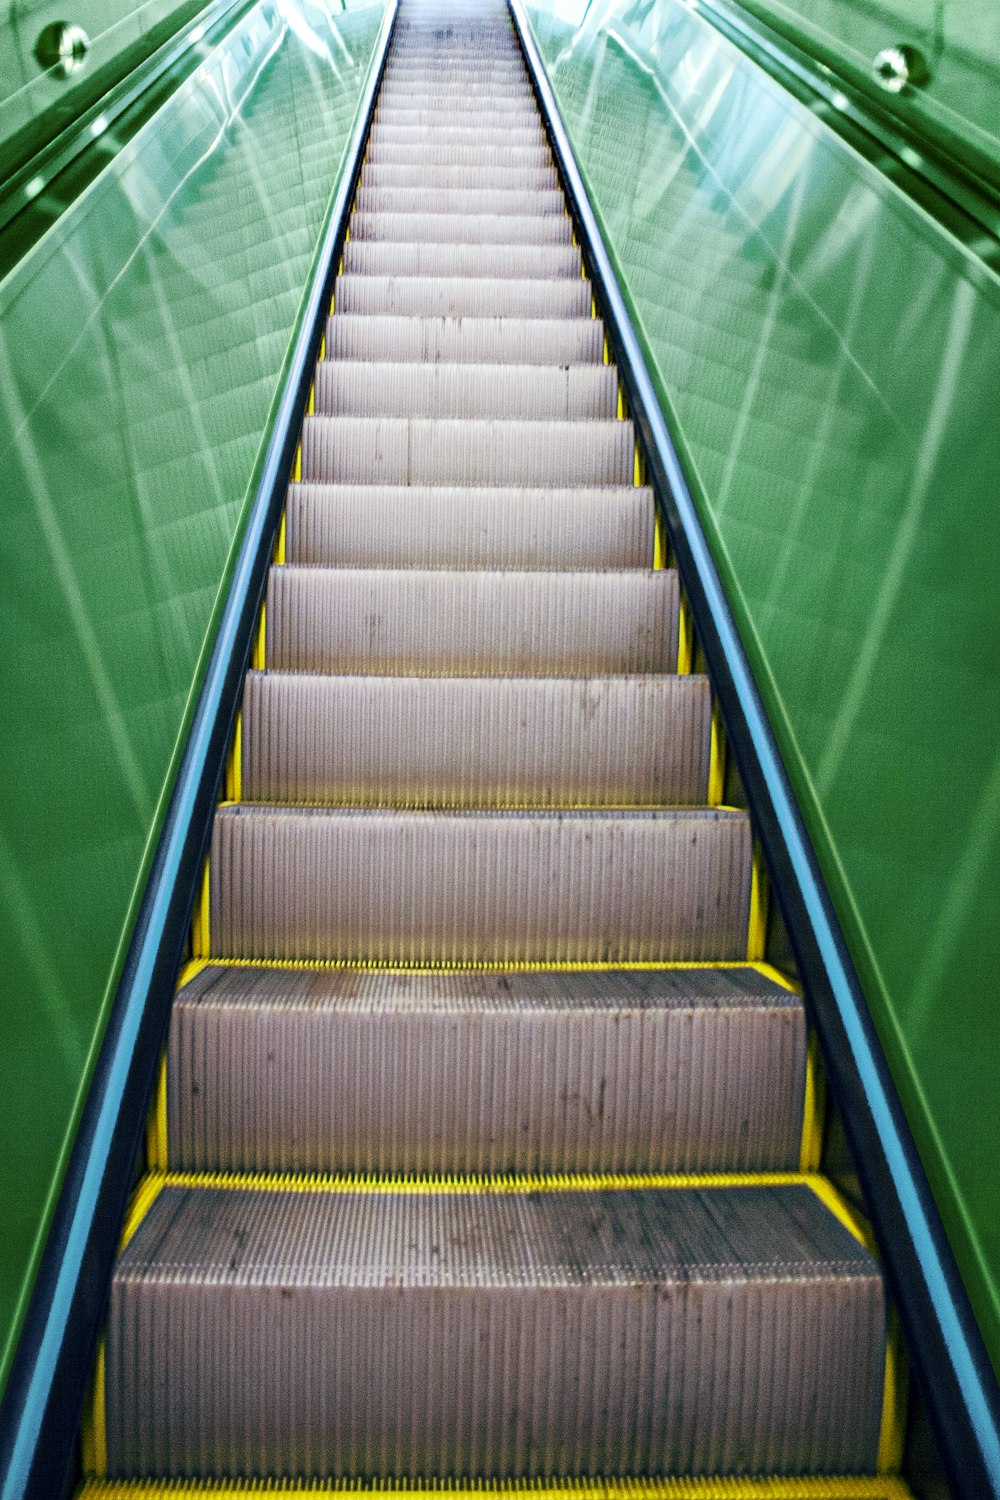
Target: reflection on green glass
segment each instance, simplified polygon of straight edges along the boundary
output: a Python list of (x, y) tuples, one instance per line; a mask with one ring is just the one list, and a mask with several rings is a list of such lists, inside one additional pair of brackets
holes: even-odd
[(687, 466), (714, 553), (991, 1355), (1000, 1369), (1000, 1247), (996, 1155), (1000, 1047), (991, 982), (1000, 928), (1000, 628), (1000, 533), (995, 512), (1000, 439), (995, 410), (1000, 332), (1000, 284), (859, 157), (679, 0), (554, 0), (530, 12), (547, 68)]
[(0, 566), (0, 630), (4, 644), (4, 769), (0, 794), (0, 968), (3, 987), (0, 1036), (5, 1065), (0, 1104), (2, 1253), (0, 1257), (0, 1377), (5, 1376), (23, 1309), (198, 688), (318, 242), (383, 17), (382, 2), (342, 11), (311, 0), (262, 0), (0, 287), (0, 457), (3, 551)]
[[(737, 4), (777, 28), (805, 50), (873, 95), (881, 104), (1000, 185), (1000, 20), (995, 0), (736, 0)], [(887, 92), (876, 62), (886, 49), (910, 48), (918, 57), (910, 85), (895, 95)]]

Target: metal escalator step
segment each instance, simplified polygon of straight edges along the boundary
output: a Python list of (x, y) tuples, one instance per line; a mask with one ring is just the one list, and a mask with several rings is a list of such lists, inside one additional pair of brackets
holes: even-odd
[(363, 569), (387, 568), (596, 570), (651, 567), (653, 559), (654, 513), (650, 489), (561, 490), (375, 486), (338, 486), (295, 484), (289, 488), (286, 516), (286, 562)]
[(707, 796), (711, 703), (707, 678), (693, 675), (583, 678), (459, 678), (311, 675), (250, 672), (244, 692), (242, 731), (242, 796), (245, 801), (403, 807), (530, 807), (669, 805), (703, 805)]
[(266, 664), (274, 671), (402, 676), (588, 676), (674, 672), (677, 654), (678, 583), (675, 571), (551, 572), (332, 569), (284, 566), (271, 568), (266, 603)]
[(473, 485), (592, 486), (629, 484), (634, 472), (634, 435), (631, 422), (538, 422), (329, 417), (310, 416), (303, 423), (302, 476), (306, 481), (351, 483)]
[(167, 1179), (123, 1253), (112, 1280), (106, 1359), (107, 1448), (110, 1473), (218, 1477), (235, 1475), (400, 1477), (856, 1472), (874, 1468), (881, 1400), (886, 1301), (876, 1263), (806, 1184), (573, 1192), (401, 1192), (174, 1185)]
[(522, 166), (414, 166), (375, 162), (365, 166), (362, 179), (365, 188), (424, 189), (515, 189), (519, 191), (553, 190), (559, 187), (554, 167), (542, 165)]
[(797, 1169), (802, 1131), (806, 1030), (801, 999), (751, 968), (565, 973), (490, 973), (272, 969), (208, 966), (180, 989), (172, 1012), (168, 1048), (168, 1142), (172, 1170), (336, 1172), (368, 1174), (550, 1172), (735, 1172)]
[(515, 91), (509, 88), (470, 90), (468, 86), (443, 90), (431, 79), (407, 81), (398, 79), (385, 81), (379, 95), (378, 119), (387, 119), (399, 111), (429, 114), (439, 117), (442, 111), (472, 116), (487, 115), (510, 117), (537, 117), (537, 109), (530, 88), (525, 84)]
[(462, 243), (492, 243), (569, 244), (572, 240), (572, 222), (564, 213), (533, 214), (522, 212), (505, 214), (484, 210), (476, 213), (401, 211), (354, 212), (351, 223), (351, 234), (361, 239)]
[(470, 277), (340, 275), (335, 282), (335, 306), (338, 313), (414, 317), (554, 319), (558, 318), (587, 320), (591, 307), (591, 288), (582, 279), (508, 279), (500, 281)]
[(565, 365), (599, 363), (602, 358), (604, 332), (602, 320), (582, 318), (456, 317), (425, 317), (350, 313), (340, 304), (336, 315), (328, 319), (326, 335), (327, 354), (330, 359), (420, 361), (429, 363)]
[(566, 368), (541, 366), (426, 364), (322, 360), (317, 366), (315, 384), (315, 412), (325, 415), (498, 418), (587, 420), (615, 418), (617, 396), (617, 371), (605, 365), (582, 365)]
[(380, 123), (377, 119), (373, 124), (369, 138), (369, 157), (374, 156), (375, 149), (389, 145), (397, 148), (409, 146), (447, 148), (451, 147), (500, 148), (536, 148), (545, 161), (551, 161), (551, 152), (541, 125), (510, 125), (503, 127), (484, 125), (480, 127), (440, 123), (433, 129), (423, 124)]
[[(362, 183), (356, 193), (352, 235), (356, 233), (357, 215), (425, 215), (512, 217), (518, 219), (558, 216), (561, 221), (566, 219), (565, 200), (560, 190), (537, 188), (433, 187), (392, 187)], [(520, 236), (517, 231), (511, 236), (514, 243)]]
[(417, 102), (389, 103), (379, 106), (374, 125), (381, 131), (390, 128), (418, 129), (435, 135), (444, 130), (463, 129), (487, 132), (501, 132), (509, 129), (543, 131), (536, 108), (529, 100), (519, 100), (517, 110), (510, 110), (493, 106), (487, 101), (481, 109), (464, 100), (461, 107), (449, 107), (446, 113), (439, 108), (422, 107)]
[(741, 959), (746, 953), (751, 847), (749, 820), (742, 812), (690, 808), (655, 812), (438, 812), (295, 809), (224, 805), (215, 816), (211, 854), (211, 956), (238, 959), (368, 962), (373, 964), (588, 963), (628, 964)]
[(546, 280), (565, 278), (580, 280), (582, 263), (579, 249), (571, 245), (542, 245), (408, 243), (397, 241), (386, 243), (351, 239), (344, 248), (342, 273), (399, 277), (425, 276), (446, 279), (465, 277), (511, 278), (517, 280), (533, 277)]
[(371, 139), (366, 159), (369, 164), (395, 164), (415, 166), (461, 165), (515, 167), (552, 166), (551, 152), (544, 140), (516, 146), (505, 139), (496, 140), (489, 144), (483, 142), (475, 135), (463, 142), (443, 143), (439, 140), (431, 140), (416, 132), (414, 139), (401, 143)]

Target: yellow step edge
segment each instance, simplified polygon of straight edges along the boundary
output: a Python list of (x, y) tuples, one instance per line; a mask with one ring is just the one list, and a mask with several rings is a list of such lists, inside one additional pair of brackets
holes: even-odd
[[(560, 801), (547, 803), (509, 801), (494, 803), (452, 803), (439, 800), (425, 802), (417, 799), (386, 801), (367, 798), (362, 801), (313, 801), (309, 800), (257, 802), (253, 799), (227, 797), (217, 803), (220, 810), (236, 806), (276, 809), (280, 811), (320, 810), (335, 813), (343, 809), (377, 812), (492, 813), (519, 812), (599, 813), (618, 814), (707, 811), (707, 803), (678, 804), (674, 803), (593, 803)], [(713, 805), (710, 810), (723, 813), (745, 815), (745, 810), (720, 804)]]
[(721, 810), (723, 806), (725, 775), (725, 759), (726, 745), (724, 725), (720, 705), (713, 696), (711, 717), (709, 767), (706, 801), (708, 805)]
[(767, 962), (749, 962), (745, 960), (715, 961), (574, 962), (570, 961), (440, 961), (436, 963), (365, 959), (274, 959), (197, 956), (181, 970), (178, 987), (187, 983), (206, 967), (285, 970), (291, 972), (378, 972), (415, 974), (554, 973), (665, 972), (734, 970), (752, 970), (794, 994), (801, 994), (800, 986)]
[(248, 1496), (276, 1493), (317, 1497), (337, 1497), (350, 1493), (375, 1499), (402, 1494), (448, 1495), (453, 1500), (468, 1500), (485, 1495), (503, 1496), (507, 1500), (912, 1500), (912, 1492), (900, 1478), (887, 1477), (725, 1478), (652, 1478), (541, 1480), (396, 1479), (382, 1484), (349, 1479), (321, 1481), (285, 1480), (206, 1481), (125, 1481), (87, 1480), (78, 1493), (80, 1500), (166, 1500), (181, 1495), (193, 1500), (241, 1500)]
[(759, 843), (755, 838), (753, 845), (747, 941), (747, 961), (759, 961), (765, 957), (768, 908), (768, 888), (767, 873)]

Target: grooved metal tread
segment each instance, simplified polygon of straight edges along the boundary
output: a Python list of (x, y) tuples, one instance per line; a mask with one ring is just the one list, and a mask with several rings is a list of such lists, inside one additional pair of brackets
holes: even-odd
[(552, 366), (443, 365), (322, 360), (316, 368), (315, 409), (321, 415), (437, 417), (463, 417), (534, 420), (614, 420), (618, 396), (616, 371), (605, 365), (584, 365), (567, 368)]
[(251, 672), (245, 686), (242, 738), (242, 796), (245, 801), (435, 807), (690, 805), (704, 803), (707, 797), (711, 704), (707, 679), (693, 676), (449, 678), (309, 675)]
[(674, 672), (677, 663), (678, 583), (674, 570), (586, 572), (326, 569), (285, 565), (270, 570), (266, 612), (266, 666), (279, 671), (481, 677), (509, 675), (579, 676)]
[(584, 973), (414, 973), (207, 966), (180, 988), (171, 1019), (167, 1066), (169, 1159), (172, 1170), (360, 1173), (661, 1172), (774, 1171), (798, 1168), (803, 1124), (804, 1013), (799, 998), (752, 967)]
[(653, 561), (654, 509), (652, 493), (648, 488), (560, 489), (297, 484), (290, 485), (287, 499), (286, 556), (288, 563), (360, 569), (538, 570), (613, 570), (650, 567)]
[(211, 957), (371, 961), (377, 964), (568, 962), (635, 963), (741, 959), (746, 953), (751, 857), (749, 819), (737, 810), (425, 812), (339, 808), (283, 808), (223, 804), (215, 818), (210, 857)]
[[(571, 1192), (357, 1192), (172, 1186), (160, 1190), (118, 1263), (112, 1285), (107, 1344), (108, 1452), (111, 1472), (162, 1475), (252, 1473), (303, 1475), (500, 1475), (852, 1471), (875, 1461), (883, 1354), (883, 1284), (872, 1259), (807, 1186)], [(163, 1370), (181, 1377), (181, 1395)]]
[[(431, 363), (568, 365), (601, 362), (604, 333), (602, 321), (579, 318), (535, 318), (504, 316), (393, 315), (375, 314), (352, 315), (341, 303), (335, 316), (327, 320), (327, 357), (342, 360), (411, 360)], [(359, 289), (362, 278), (355, 278), (354, 287)]]
[[(581, 279), (533, 277), (486, 282), (465, 276), (379, 276), (350, 274), (338, 275), (333, 299), (338, 313), (386, 314), (413, 317), (553, 319), (585, 319), (590, 313), (590, 289)], [(370, 238), (408, 243), (414, 241), (455, 243), (442, 216), (398, 215), (393, 220), (394, 235), (373, 234)], [(516, 230), (534, 222), (501, 218), (489, 220), (483, 215), (477, 225), (468, 229), (465, 244), (517, 242)], [(569, 245), (569, 235), (563, 235), (556, 220), (556, 230), (547, 236), (524, 233), (522, 243)]]

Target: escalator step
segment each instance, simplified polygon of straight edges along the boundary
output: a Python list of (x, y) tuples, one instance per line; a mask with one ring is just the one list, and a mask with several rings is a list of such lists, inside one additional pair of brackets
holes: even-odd
[(162, 1187), (120, 1260), (112, 1283), (106, 1359), (107, 1446), (111, 1473), (220, 1476), (247, 1474), (396, 1477), (856, 1472), (875, 1462), (884, 1350), (882, 1284), (873, 1260), (806, 1185), (590, 1192), (375, 1192), (168, 1186)]
[(414, 166), (450, 166), (551, 167), (551, 152), (542, 138), (516, 145), (504, 137), (486, 145), (476, 133), (459, 140), (443, 142), (436, 136), (431, 138), (421, 132), (414, 132), (411, 139), (404, 141), (381, 140), (371, 137), (366, 160), (369, 164), (378, 163)]
[(746, 953), (751, 851), (749, 820), (742, 812), (694, 808), (653, 812), (405, 812), (344, 809), (286, 809), (239, 805), (221, 807), (215, 818), (211, 856), (211, 956), (242, 959), (369, 962), (373, 964), (594, 963), (620, 964), (742, 959)]
[(388, 145), (399, 148), (410, 146), (435, 147), (441, 150), (452, 147), (497, 148), (535, 148), (541, 161), (550, 162), (552, 158), (544, 132), (540, 125), (509, 125), (505, 127), (495, 127), (484, 122), (478, 126), (449, 124), (445, 126), (438, 123), (432, 130), (426, 123), (418, 124), (380, 123), (376, 118), (370, 134), (369, 159), (375, 158), (376, 150)]
[(307, 481), (349, 483), (475, 485), (587, 486), (626, 485), (633, 479), (634, 435), (630, 420), (583, 423), (551, 421), (537, 422), (309, 416), (303, 424), (302, 477)]
[[(363, 183), (357, 190), (351, 236), (367, 237), (358, 225), (359, 214), (377, 219), (383, 215), (473, 217), (508, 215), (518, 224), (522, 220), (544, 217), (558, 217), (561, 229), (568, 228), (564, 199), (561, 193), (550, 189), (461, 187), (448, 188), (375, 186)], [(515, 243), (520, 239), (520, 233), (516, 228), (511, 237)], [(374, 237), (382, 238), (377, 230)]]
[(460, 366), (407, 363), (363, 363), (326, 360), (318, 364), (315, 385), (315, 410), (322, 415), (522, 419), (598, 420), (615, 418), (618, 395), (617, 371), (605, 365), (583, 365), (568, 368), (485, 364)]
[(354, 213), (351, 225), (352, 235), (360, 239), (457, 243), (491, 243), (570, 244), (572, 239), (572, 221), (563, 213), (534, 214), (525, 212), (523, 203), (519, 212), (498, 213), (485, 207), (479, 212), (450, 211), (388, 210)]
[(547, 280), (570, 278), (580, 280), (581, 262), (579, 248), (572, 246), (540, 246), (495, 244), (458, 245), (396, 242), (386, 244), (352, 239), (345, 246), (342, 273), (384, 276), (423, 276), (447, 279), (461, 277), (508, 277), (516, 281), (532, 277)]
[(796, 1169), (801, 1146), (806, 1031), (799, 997), (750, 968), (509, 974), (270, 969), (209, 966), (180, 989), (172, 1014), (168, 1053), (168, 1139), (172, 1170), (388, 1173), (621, 1172), (736, 1172)]
[(673, 672), (677, 661), (678, 583), (674, 570), (599, 572), (397, 570), (356, 570), (282, 566), (271, 569), (266, 605), (266, 664), (276, 671), (441, 676), (553, 675), (579, 677), (599, 675)]
[(538, 569), (591, 570), (651, 567), (653, 557), (654, 516), (652, 492), (648, 489), (622, 488), (617, 490), (457, 489), (417, 487), (337, 486), (299, 484), (290, 486), (287, 507), (286, 554), (288, 563), (364, 569)]
[[(398, 277), (339, 275), (335, 284), (335, 304), (338, 314), (368, 314), (431, 318), (456, 318), (587, 319), (590, 313), (590, 289), (583, 280), (561, 279), (511, 279), (500, 281), (466, 277)], [(502, 241), (502, 232), (493, 237)]]
[(251, 672), (245, 684), (242, 736), (242, 795), (245, 801), (435, 807), (691, 805), (706, 801), (711, 705), (707, 679), (702, 677), (494, 678), (337, 677)]
[(554, 190), (558, 185), (554, 166), (508, 166), (478, 167), (461, 165), (429, 167), (379, 163), (367, 164), (362, 176), (362, 183), (367, 188), (418, 189), (515, 189), (519, 191)]
[[(327, 321), (327, 357), (342, 360), (413, 360), (426, 363), (566, 365), (601, 362), (604, 332), (601, 320), (573, 317), (557, 318), (408, 316), (351, 314), (342, 309)], [(366, 278), (351, 278), (356, 291)]]

